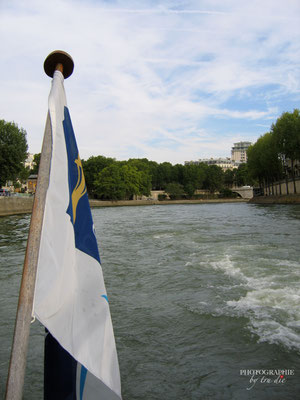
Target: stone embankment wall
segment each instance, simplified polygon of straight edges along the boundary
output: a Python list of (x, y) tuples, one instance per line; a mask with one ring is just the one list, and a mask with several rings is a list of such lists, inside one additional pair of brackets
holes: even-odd
[(299, 195), (295, 194), (290, 194), (292, 195), (286, 195), (278, 196), (274, 195), (268, 196), (263, 196), (253, 197), (249, 202), (249, 203), (260, 204), (300, 204), (300, 193)]
[[(90, 200), (90, 207), (105, 207), (128, 206), (135, 206), (156, 205), (179, 204), (202, 204), (206, 203), (243, 202), (248, 201), (243, 199), (214, 199), (210, 200), (171, 200), (167, 201), (149, 200), (140, 200), (118, 201), (108, 201)], [(9, 215), (31, 213), (33, 205), (33, 197), (29, 198), (8, 197), (8, 198), (3, 197), (2, 199), (0, 196), (0, 216), (5, 216)]]
[(0, 216), (19, 214), (31, 213), (33, 205), (33, 197), (0, 197)]
[(290, 179), (286, 184), (286, 181), (277, 182), (270, 186), (264, 189), (264, 196), (260, 196), (254, 197), (250, 201), (250, 203), (265, 204), (300, 204), (300, 178), (296, 178), (295, 182), (296, 188), (296, 193), (294, 193), (294, 182)]
[[(276, 182), (272, 185), (271, 186), (264, 189), (264, 193), (266, 197), (267, 196), (271, 194), (277, 196), (281, 195), (294, 194), (294, 184), (292, 179), (289, 179), (288, 183), (285, 182), (287, 181)], [(296, 191), (298, 195), (300, 192), (300, 178), (295, 179)], [(280, 192), (280, 188), (281, 186), (281, 190)]]
[(117, 201), (110, 201), (90, 200), (90, 207), (100, 207), (129, 206), (134, 206), (155, 205), (159, 205), (182, 204), (193, 204), (216, 203), (226, 203), (243, 202), (247, 202), (248, 200), (239, 198), (237, 199), (225, 199), (191, 200), (165, 200), (161, 201), (155, 200), (139, 200)]

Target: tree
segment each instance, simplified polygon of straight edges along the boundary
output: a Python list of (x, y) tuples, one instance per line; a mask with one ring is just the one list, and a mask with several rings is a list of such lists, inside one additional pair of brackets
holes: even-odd
[(223, 186), (224, 178), (224, 173), (221, 167), (220, 167), (216, 165), (209, 165), (206, 170), (206, 177), (204, 183), (204, 187), (210, 191), (212, 193), (217, 192), (215, 191), (220, 191)]
[(268, 132), (259, 138), (256, 143), (248, 148), (247, 155), (248, 160), (247, 164), (249, 175), (250, 177), (259, 181), (260, 187), (266, 186), (270, 187), (275, 181), (281, 179), (282, 175), (282, 168), (278, 152), (278, 149), (274, 137), (273, 133)]
[(148, 161), (149, 174), (150, 174), (152, 190), (156, 190), (159, 189), (158, 169), (159, 164), (157, 162), (153, 161)]
[(129, 159), (128, 161), (128, 165), (132, 167), (136, 168), (137, 171), (141, 172), (140, 177), (141, 175), (141, 194), (142, 194), (149, 197), (152, 185), (150, 168), (149, 161), (145, 158), (143, 159)]
[(27, 167), (23, 166), (22, 170), (20, 171), (18, 175), (18, 180), (19, 178), (20, 182), (25, 183), (27, 180), (31, 172), (30, 171), (29, 167)]
[(0, 169), (1, 173), (0, 178), (0, 186), (4, 185), (7, 180), (15, 181), (20, 173), (24, 167), (24, 163), (27, 157), (27, 152), (28, 148), (26, 136), (26, 131), (22, 128), (18, 128), (17, 124), (11, 122), (7, 122), (3, 120), (0, 120)]
[(119, 165), (117, 163), (113, 163), (108, 166), (104, 168), (99, 172), (98, 171), (97, 177), (94, 182), (94, 193), (97, 198), (104, 200), (119, 200), (125, 198), (125, 190), (124, 183), (121, 176), (120, 169)]
[(168, 193), (169, 197), (173, 200), (181, 198), (185, 193), (184, 194), (184, 189), (182, 185), (178, 183), (174, 182), (173, 183), (169, 183), (166, 187), (165, 192)]
[(272, 124), (271, 130), (274, 136), (275, 142), (279, 152), (284, 160), (289, 159), (291, 163), (291, 173), (294, 185), (294, 193), (296, 193), (295, 172), (295, 161), (300, 159), (300, 112), (297, 108), (292, 113), (286, 112), (281, 115), (277, 120), (275, 124)]
[(253, 179), (258, 181), (261, 188), (263, 188), (264, 184), (264, 174), (262, 162), (262, 150), (263, 144), (262, 140), (258, 139), (256, 143), (250, 146), (247, 151), (247, 161), (248, 169), (249, 173), (252, 178)]
[(227, 169), (224, 173), (224, 183), (227, 188), (229, 188), (233, 186), (235, 177), (235, 170)]
[(241, 163), (236, 171), (235, 169), (235, 177), (234, 179), (237, 186), (252, 185), (253, 185), (254, 181), (253, 180), (249, 175), (248, 167), (247, 163), (242, 163), (242, 165)]
[(204, 164), (197, 165), (193, 164), (189, 165), (185, 165), (183, 171), (183, 183), (184, 189), (190, 198), (194, 195), (196, 189), (200, 189), (202, 187), (205, 177), (205, 168)]
[(87, 161), (83, 160), (82, 159), (82, 164), (86, 183), (88, 192), (90, 196), (94, 197), (96, 191), (95, 182), (98, 176), (99, 172), (100, 172), (105, 168), (110, 165), (116, 162), (114, 158), (109, 158), (99, 155), (101, 156), (95, 156), (97, 157), (91, 156)]
[(165, 162), (160, 164), (159, 163), (157, 170), (157, 185), (159, 190), (165, 189), (167, 185), (167, 184), (172, 182), (172, 171), (173, 167), (171, 163), (167, 162)]
[[(120, 170), (121, 178), (125, 188), (125, 199), (131, 200), (135, 196), (137, 196), (142, 195), (145, 188), (143, 180), (143, 174), (140, 170), (139, 172), (136, 167), (129, 165), (131, 164), (126, 164), (122, 166)], [(150, 193), (146, 193), (147, 195)]]
[(38, 154), (34, 154), (33, 161), (33, 167), (30, 172), (32, 174), (38, 174), (40, 161), (41, 153), (36, 153)]
[(102, 200), (117, 200), (132, 199), (134, 195), (143, 195), (143, 179), (142, 172), (137, 170), (138, 169), (126, 163), (118, 162), (114, 162), (99, 172), (94, 183), (95, 187), (95, 195)]

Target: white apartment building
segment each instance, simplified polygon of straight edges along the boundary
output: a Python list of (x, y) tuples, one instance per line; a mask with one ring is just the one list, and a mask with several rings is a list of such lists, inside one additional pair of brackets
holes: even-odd
[(247, 161), (247, 150), (252, 143), (250, 142), (245, 142), (247, 141), (243, 142), (234, 143), (234, 146), (232, 147), (231, 154), (231, 160), (236, 163), (246, 163)]
[(185, 165), (189, 165), (193, 164), (198, 165), (201, 163), (203, 163), (209, 165), (216, 165), (222, 168), (224, 172), (229, 169), (233, 169), (238, 167), (233, 163), (231, 159), (227, 157), (228, 158), (216, 158), (204, 159), (200, 159), (196, 161), (185, 161)]
[(28, 156), (24, 163), (25, 167), (29, 167), (29, 169), (32, 169), (33, 167), (33, 162), (34, 154), (30, 153), (28, 153)]
[(231, 170), (237, 168), (242, 163), (247, 163), (247, 150), (252, 143), (247, 141), (243, 142), (234, 143), (231, 152), (231, 158), (228, 157), (224, 158), (218, 158), (200, 159), (196, 161), (185, 161), (184, 165), (193, 165), (191, 164), (197, 165), (203, 163), (209, 165), (216, 165), (222, 168), (224, 172), (229, 169)]

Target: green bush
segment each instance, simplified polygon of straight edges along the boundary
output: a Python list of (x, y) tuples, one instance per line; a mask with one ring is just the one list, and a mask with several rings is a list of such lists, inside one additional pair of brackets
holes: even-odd
[(232, 192), (232, 190), (228, 188), (225, 188), (221, 189), (219, 194), (218, 197), (221, 198), (237, 198), (238, 196), (238, 194), (234, 192)]
[(159, 194), (158, 196), (158, 200), (161, 201), (166, 200), (167, 196), (166, 194)]

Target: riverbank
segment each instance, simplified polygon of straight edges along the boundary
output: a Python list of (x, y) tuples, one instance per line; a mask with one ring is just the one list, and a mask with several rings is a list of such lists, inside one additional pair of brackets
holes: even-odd
[(277, 196), (276, 195), (270, 196), (262, 196), (254, 197), (248, 201), (250, 202), (248, 203), (257, 204), (300, 204), (300, 195), (298, 194), (289, 194), (291, 195), (287, 195)]
[(0, 216), (4, 216), (20, 214), (25, 214), (30, 213), (32, 212), (33, 202), (33, 197), (0, 197)]
[(190, 200), (165, 200), (161, 201), (155, 200), (140, 200), (118, 201), (110, 201), (90, 200), (90, 207), (104, 207), (127, 206), (138, 206), (161, 205), (184, 204), (194, 204), (217, 203), (224, 203), (243, 202), (247, 202), (248, 200), (237, 198), (239, 199), (212, 199)]
[[(140, 200), (118, 201), (110, 201), (90, 200), (90, 207), (105, 207), (140, 206), (160, 205), (177, 204), (194, 204), (217, 203), (227, 203), (242, 202), (246, 202), (249, 200), (241, 199), (207, 199), (203, 200), (167, 200), (163, 201), (151, 200)], [(14, 197), (4, 197), (0, 199), (0, 216), (5, 216), (19, 214), (24, 214), (31, 213), (33, 205), (33, 197), (28, 198)]]

